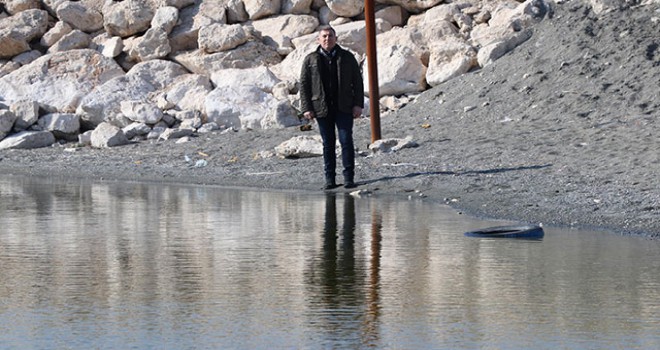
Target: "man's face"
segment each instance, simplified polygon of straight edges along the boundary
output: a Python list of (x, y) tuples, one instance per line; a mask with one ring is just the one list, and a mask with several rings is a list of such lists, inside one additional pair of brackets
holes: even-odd
[(337, 39), (335, 34), (333, 31), (329, 30), (322, 30), (319, 34), (317, 41), (324, 50), (329, 51), (333, 49), (336, 44)]

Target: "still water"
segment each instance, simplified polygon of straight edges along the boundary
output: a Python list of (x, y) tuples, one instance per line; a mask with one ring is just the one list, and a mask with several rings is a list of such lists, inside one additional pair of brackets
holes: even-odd
[(0, 177), (0, 349), (120, 349), (137, 348), (180, 349), (344, 349), (659, 349), (660, 345), (660, 243), (637, 237), (623, 237), (608, 233), (547, 228), (543, 240), (487, 239), (464, 237), (464, 231), (509, 223), (471, 219), (448, 208), (419, 200), (407, 201), (320, 194), (240, 191), (205, 187), (135, 184), (65, 182)]

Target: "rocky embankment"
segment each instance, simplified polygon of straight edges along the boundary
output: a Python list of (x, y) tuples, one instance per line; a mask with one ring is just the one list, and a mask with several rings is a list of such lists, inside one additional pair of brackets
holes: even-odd
[[(297, 80), (302, 58), (316, 46), (314, 31), (321, 24), (331, 23), (337, 30), (340, 44), (364, 61), (366, 48), (363, 1), (259, 0), (127, 0), (123, 1), (3, 0), (0, 15), (0, 140), (0, 148), (34, 148), (72, 141), (99, 147), (111, 147), (141, 140), (178, 138), (220, 129), (284, 128), (299, 125), (297, 106)], [(394, 0), (378, 4), (375, 15), (378, 38), (379, 85), (383, 110), (395, 110), (419, 93), (469, 71), (491, 63), (531, 37), (533, 25), (552, 14), (551, 4), (543, 0), (513, 1), (416, 1)]]

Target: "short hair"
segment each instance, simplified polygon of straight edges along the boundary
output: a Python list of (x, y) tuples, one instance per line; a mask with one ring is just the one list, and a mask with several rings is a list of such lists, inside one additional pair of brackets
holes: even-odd
[(318, 27), (318, 31), (319, 33), (323, 31), (330, 31), (334, 34), (336, 35), (336, 32), (334, 28), (330, 25), (325, 24), (327, 25), (322, 25)]

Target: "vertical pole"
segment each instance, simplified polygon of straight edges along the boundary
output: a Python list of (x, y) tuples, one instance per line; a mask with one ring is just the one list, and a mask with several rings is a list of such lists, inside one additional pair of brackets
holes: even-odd
[(376, 39), (375, 19), (374, 10), (374, 0), (365, 0), (365, 14), (367, 45), (367, 55), (369, 86), (370, 112), (371, 130), (371, 143), (381, 139), (380, 113), (379, 108), (379, 92), (377, 62)]

